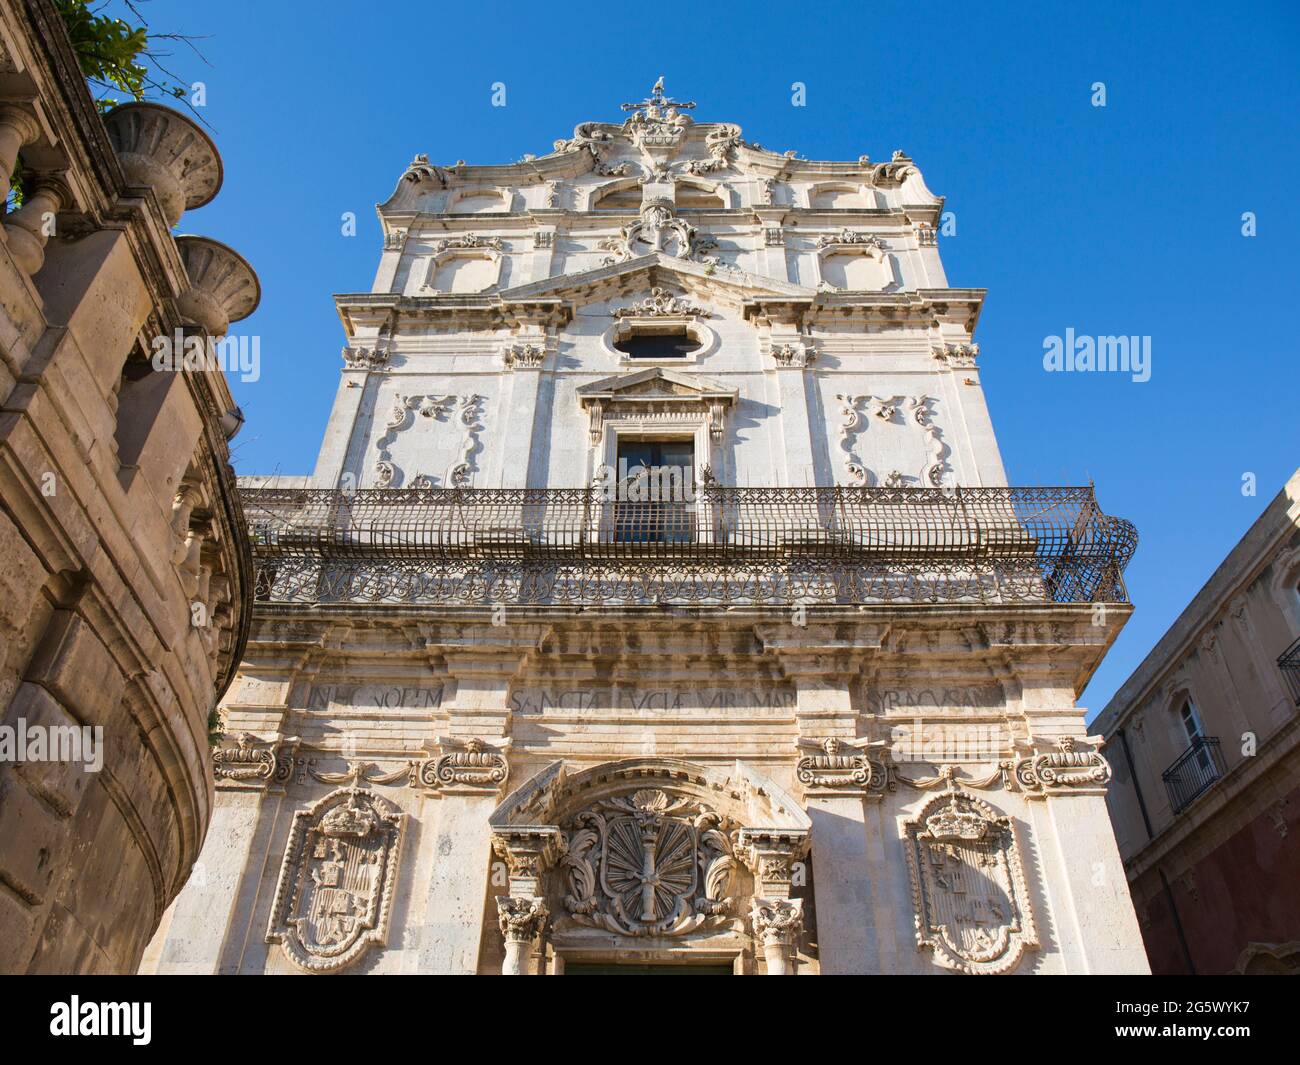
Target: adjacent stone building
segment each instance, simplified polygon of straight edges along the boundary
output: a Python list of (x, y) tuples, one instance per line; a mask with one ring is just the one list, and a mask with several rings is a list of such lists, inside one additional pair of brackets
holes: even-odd
[(313, 475), (243, 480), (259, 582), (252, 635), (224, 711), (214, 825), (199, 864), (146, 955), (145, 972), (612, 973), (1141, 972), (1147, 968), (1103, 798), (1110, 770), (1085, 733), (1076, 698), (1130, 612), (1121, 573), (1136, 544), (1132, 525), (1101, 513), (1090, 488), (1008, 488), (980, 384), (975, 331), (984, 291), (949, 286), (937, 249), (942, 206), (908, 156), (820, 163), (748, 144), (734, 124), (697, 122), (658, 87), (619, 123), (585, 122), (549, 154), (506, 165), (439, 165), (417, 156), (379, 211), (384, 243), (372, 291), (336, 297), (346, 342), (334, 409)]
[(250, 619), (252, 561), (226, 442), (241, 422), (223, 375), (206, 359), (154, 366), (174, 338), (199, 344), (198, 353), (258, 303), (257, 278), (238, 254), (210, 238), (171, 235), (184, 211), (208, 202), (221, 187), (221, 162), (212, 143), (197, 124), (165, 107), (131, 102), (100, 119), (54, 5), (47, 0), (0, 2), (0, 182), (20, 174), (24, 202), (5, 216), (0, 244), (0, 787), (0, 972), (133, 972), (166, 907), (187, 879), (205, 835), (214, 802), (208, 735), (209, 715), (242, 656)]
[(1300, 713), (1300, 477), (1298, 470), (1099, 716), (1094, 727), (1105, 736), (1105, 753), (1116, 773), (1107, 799), (1154, 973), (1295, 973), (1300, 968)]

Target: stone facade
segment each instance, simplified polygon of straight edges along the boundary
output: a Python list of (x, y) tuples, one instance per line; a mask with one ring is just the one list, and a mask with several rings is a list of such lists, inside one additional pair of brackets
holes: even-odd
[[(984, 292), (948, 286), (936, 241), (941, 205), (910, 158), (815, 163), (746, 143), (735, 125), (697, 122), (658, 88), (620, 123), (583, 123), (549, 155), (498, 167), (413, 161), (378, 212), (385, 236), (372, 292), (335, 297), (346, 336), (338, 395), (313, 476), (245, 479), (260, 600), (240, 675), (225, 703), (215, 822), (203, 858), (146, 956), (144, 972), (592, 973), (691, 965), (732, 973), (1144, 972), (1144, 957), (1102, 797), (1109, 771), (1085, 734), (1075, 698), (1130, 613), (1119, 572), (1133, 549), (1132, 526), (1099, 513), (1089, 489), (1008, 489), (979, 381), (974, 331)], [(678, 479), (646, 502), (642, 467)]]
[(133, 972), (169, 903), (187, 879), (206, 832), (214, 803), (207, 720), (242, 655), (250, 620), (252, 559), (226, 444), (241, 419), (220, 371), (153, 369), (154, 338), (179, 336), (205, 343), (257, 304), (258, 279), (236, 253), (208, 238), (171, 236), (183, 211), (209, 201), (221, 185), (221, 161), (201, 128), (172, 110), (149, 104), (126, 104), (100, 120), (53, 3), (0, 3), (0, 179), (21, 174), (25, 202), (5, 217), (0, 245), (0, 755), (0, 972)]
[(1300, 970), (1300, 903), (1293, 888), (1300, 873), (1300, 810), (1300, 485), (1298, 470), (1096, 720), (1095, 727), (1106, 736), (1105, 751), (1117, 777), (1107, 798), (1153, 970), (1158, 973), (1280, 973)]

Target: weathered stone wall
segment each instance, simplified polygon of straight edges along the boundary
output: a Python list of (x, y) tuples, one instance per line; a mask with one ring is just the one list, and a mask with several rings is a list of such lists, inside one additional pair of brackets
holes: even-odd
[[(0, 763), (0, 972), (131, 972), (170, 900), (185, 881), (207, 830), (212, 801), (207, 729), (209, 712), (230, 681), (246, 636), (252, 568), (226, 445), (236, 410), (220, 371), (155, 371), (148, 360), (157, 335), (217, 336), (256, 303), (256, 279), (244, 263), (235, 292), (214, 293), (186, 243), (169, 233), (181, 211), (210, 199), (219, 184), (220, 160), (198, 127), (165, 108), (128, 104), (103, 122), (94, 109), (53, 4), (34, 0), (0, 4), (0, 175), (22, 174), (26, 203), (5, 219), (0, 256), (0, 722), (11, 748)], [(17, 738), (62, 736), (87, 741), (83, 748), (35, 748)]]

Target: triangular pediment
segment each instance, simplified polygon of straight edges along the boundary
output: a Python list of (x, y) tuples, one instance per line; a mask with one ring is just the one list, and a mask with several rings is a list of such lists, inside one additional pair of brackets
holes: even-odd
[(655, 286), (705, 299), (721, 297), (737, 304), (755, 298), (813, 299), (818, 295), (814, 289), (732, 268), (696, 262), (657, 252), (624, 261), (543, 279), (503, 290), (498, 295), (504, 301), (543, 298), (568, 299), (579, 305), (607, 300), (612, 292), (631, 290), (647, 293)]
[(579, 387), (576, 391), (582, 400), (606, 399), (612, 400), (683, 399), (732, 401), (738, 393), (707, 377), (663, 367), (651, 367), (613, 376)]

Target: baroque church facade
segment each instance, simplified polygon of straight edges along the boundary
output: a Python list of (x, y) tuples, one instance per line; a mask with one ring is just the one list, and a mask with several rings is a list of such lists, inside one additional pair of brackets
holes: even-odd
[(1121, 573), (1137, 542), (1131, 524), (1101, 512), (1090, 488), (1009, 488), (981, 389), (975, 333), (984, 291), (948, 285), (937, 246), (942, 206), (909, 156), (824, 163), (762, 149), (732, 124), (698, 122), (658, 86), (619, 123), (585, 122), (549, 154), (508, 165), (437, 165), (417, 156), (379, 211), (385, 239), (372, 291), (335, 297), (346, 338), (338, 392), (313, 475), (240, 479), (254, 547), (258, 599), (243, 662), (224, 703), (212, 825), (195, 871), (146, 952), (142, 972), (579, 974), (693, 971), (742, 974), (1147, 972), (1146, 960), (1104, 802), (1110, 767), (1086, 733), (1076, 698), (1130, 613)]

